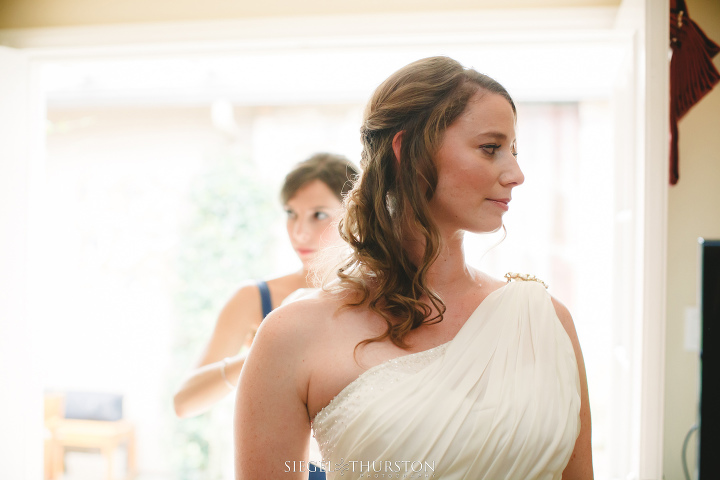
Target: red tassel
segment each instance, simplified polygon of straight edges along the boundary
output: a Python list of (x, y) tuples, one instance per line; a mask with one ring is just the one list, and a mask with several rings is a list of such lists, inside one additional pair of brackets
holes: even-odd
[(720, 81), (720, 76), (711, 59), (720, 51), (720, 46), (706, 36), (702, 30), (689, 16), (684, 0), (678, 0), (674, 3), (676, 8), (671, 7), (670, 16), (670, 40), (672, 51), (670, 70), (670, 185), (676, 184), (679, 178), (678, 155), (678, 133), (677, 122)]

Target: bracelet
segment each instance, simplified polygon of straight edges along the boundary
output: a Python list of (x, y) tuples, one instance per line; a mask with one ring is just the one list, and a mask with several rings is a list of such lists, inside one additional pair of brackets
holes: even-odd
[(236, 388), (228, 379), (226, 375), (225, 369), (228, 364), (230, 363), (230, 359), (229, 357), (225, 357), (222, 361), (222, 365), (220, 371), (223, 379), (226, 385), (232, 390)]

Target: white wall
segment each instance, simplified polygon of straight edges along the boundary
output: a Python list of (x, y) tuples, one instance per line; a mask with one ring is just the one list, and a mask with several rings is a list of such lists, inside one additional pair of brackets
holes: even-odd
[(447, 0), (440, 2), (433, 0), (367, 0), (361, 1), (313, 0), (273, 0), (261, 2), (216, 0), (207, 0), (200, 2), (192, 0), (4, 0), (0, 4), (0, 28), (23, 28), (145, 22), (160, 22), (282, 16), (436, 11), (457, 11), (487, 8), (524, 8), (617, 6), (621, 0), (504, 0), (500, 2), (493, 0)]

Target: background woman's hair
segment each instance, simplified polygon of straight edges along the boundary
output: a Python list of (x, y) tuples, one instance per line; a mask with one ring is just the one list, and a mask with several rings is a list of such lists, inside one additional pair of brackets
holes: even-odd
[[(442, 321), (445, 304), (428, 283), (427, 276), (429, 268), (439, 255), (441, 244), (440, 234), (429, 213), (428, 202), (433, 197), (438, 181), (434, 158), (442, 143), (444, 132), (462, 113), (475, 93), (498, 94), (506, 98), (516, 113), (515, 105), (505, 88), (490, 77), (464, 67), (456, 61), (447, 57), (431, 57), (414, 62), (395, 72), (377, 88), (366, 108), (360, 134), (363, 147), (361, 162), (362, 173), (345, 200), (346, 211), (339, 224), (340, 233), (351, 249), (351, 253), (338, 270), (339, 282), (336, 289), (351, 294), (347, 306), (367, 305), (371, 310), (384, 318), (388, 329), (382, 334), (360, 342), (357, 346), (389, 338), (396, 345), (406, 348), (404, 338), (413, 328)], [(424, 249), (421, 258), (414, 260), (405, 249), (407, 238), (419, 239)], [(396, 159), (392, 145), (395, 135), (401, 132), (400, 160)]]
[(326, 184), (333, 193), (342, 201), (344, 197), (352, 187), (353, 182), (359, 173), (356, 167), (345, 156), (329, 153), (318, 153), (299, 163), (286, 175), (280, 194), (282, 203), (286, 204), (297, 192), (302, 187), (315, 180), (319, 180)]

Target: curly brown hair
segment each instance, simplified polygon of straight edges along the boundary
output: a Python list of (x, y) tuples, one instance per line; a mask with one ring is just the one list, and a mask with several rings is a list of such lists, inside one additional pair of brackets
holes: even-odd
[[(433, 197), (438, 179), (434, 158), (442, 143), (445, 130), (462, 114), (471, 98), (476, 92), (498, 94), (507, 99), (515, 113), (515, 105), (505, 88), (490, 77), (464, 67), (456, 61), (447, 57), (431, 57), (414, 62), (395, 72), (376, 89), (365, 110), (361, 133), (363, 148), (361, 159), (362, 173), (345, 200), (346, 210), (339, 224), (340, 233), (351, 249), (351, 254), (338, 270), (338, 289), (352, 294), (347, 307), (366, 306), (385, 320), (387, 328), (383, 334), (362, 341), (357, 346), (389, 338), (397, 346), (407, 348), (404, 338), (412, 329), (442, 321), (446, 306), (428, 282), (428, 270), (439, 255), (442, 240), (438, 229), (429, 212), (428, 203)], [(402, 239), (419, 238), (425, 243), (422, 258), (414, 260), (404, 247)], [(395, 155), (392, 141), (398, 133), (402, 134), (399, 160)], [(438, 313), (432, 317), (433, 308)]]

